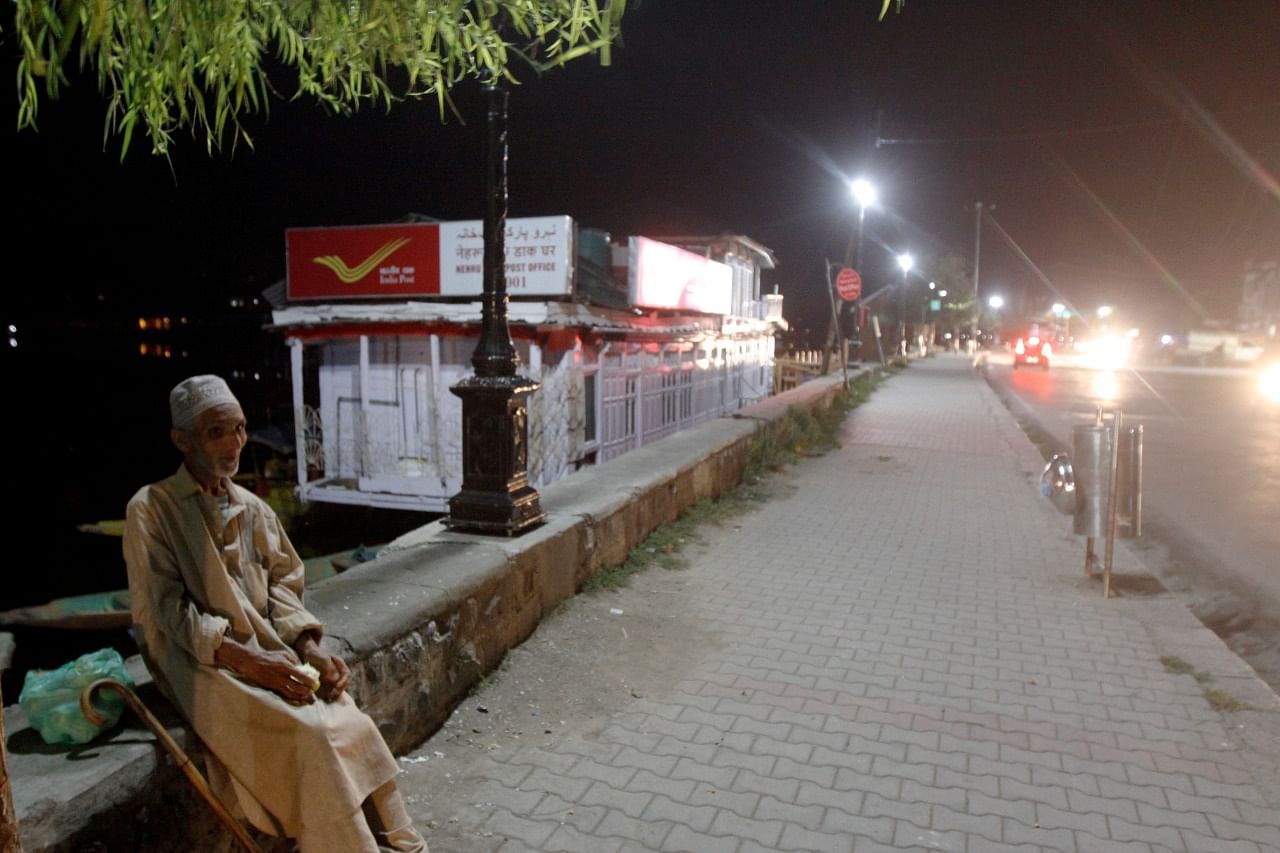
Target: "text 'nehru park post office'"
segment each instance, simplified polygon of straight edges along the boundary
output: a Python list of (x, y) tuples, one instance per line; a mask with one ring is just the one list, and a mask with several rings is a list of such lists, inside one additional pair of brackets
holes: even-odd
[[(568, 215), (508, 219), (505, 239), (510, 331), (525, 375), (542, 385), (528, 400), (529, 480), (537, 488), (551, 483), (582, 466), (602, 462), (692, 425), (723, 415), (772, 393), (775, 334), (784, 328), (780, 294), (761, 295), (761, 271), (775, 267), (772, 251), (743, 236), (611, 240), (607, 233), (578, 227)], [(273, 328), (284, 333), (290, 351), (300, 498), (306, 500), (441, 512), (462, 484), (462, 402), (448, 390), (472, 372), (471, 357), (481, 333), (483, 224), (477, 220), (288, 229), (286, 297), (273, 312)]]

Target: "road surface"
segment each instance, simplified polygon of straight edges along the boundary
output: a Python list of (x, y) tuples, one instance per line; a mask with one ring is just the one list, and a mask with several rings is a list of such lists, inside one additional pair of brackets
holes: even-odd
[(1060, 358), (1049, 371), (1026, 367), (1013, 370), (1009, 356), (993, 352), (986, 357), (986, 376), (1043, 448), (1070, 449), (1072, 426), (1093, 421), (1097, 407), (1124, 412), (1124, 423), (1144, 425), (1144, 547), (1161, 549), (1157, 562), (1177, 592), (1191, 595), (1199, 616), (1238, 646), (1273, 685), (1280, 679), (1280, 527), (1280, 407), (1262, 400), (1255, 391), (1254, 372), (1246, 368), (1186, 368), (1154, 366), (1108, 372)]

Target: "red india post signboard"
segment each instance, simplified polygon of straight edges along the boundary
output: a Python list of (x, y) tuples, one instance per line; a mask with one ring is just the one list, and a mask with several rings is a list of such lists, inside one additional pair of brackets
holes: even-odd
[(836, 284), (837, 291), (841, 299), (845, 301), (855, 301), (861, 296), (862, 282), (857, 271), (849, 267), (843, 267), (837, 275)]
[(288, 298), (292, 300), (320, 300), (349, 298), (430, 296), (440, 294), (440, 225), (429, 223), (340, 227), (294, 228), (286, 230)]

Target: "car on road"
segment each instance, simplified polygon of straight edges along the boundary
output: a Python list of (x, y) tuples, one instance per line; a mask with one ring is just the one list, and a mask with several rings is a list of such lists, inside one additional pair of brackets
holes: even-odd
[(1049, 340), (1037, 334), (1028, 334), (1017, 338), (1013, 345), (1013, 368), (1016, 369), (1021, 366), (1037, 366), (1045, 370), (1050, 369), (1050, 358), (1052, 354), (1052, 347)]

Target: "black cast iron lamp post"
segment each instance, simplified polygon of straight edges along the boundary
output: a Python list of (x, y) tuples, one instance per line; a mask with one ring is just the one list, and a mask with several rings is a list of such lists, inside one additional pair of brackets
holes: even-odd
[(475, 373), (449, 389), (462, 400), (463, 418), (462, 450), (463, 481), (461, 490), (449, 499), (450, 514), (443, 521), (452, 531), (511, 536), (522, 534), (546, 519), (537, 492), (528, 482), (528, 446), (527, 397), (541, 386), (532, 379), (518, 375), (519, 360), (508, 327), (508, 298), (505, 275), (505, 238), (507, 207), (507, 91), (498, 83), (485, 85), (488, 103), (485, 149), (485, 198), (482, 321), (480, 340), (471, 358)]

